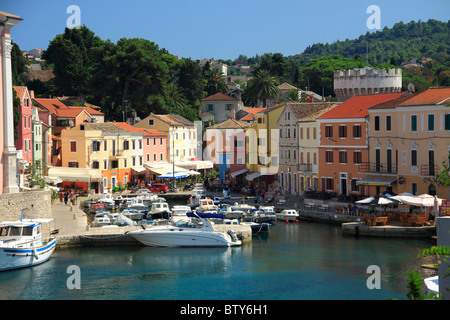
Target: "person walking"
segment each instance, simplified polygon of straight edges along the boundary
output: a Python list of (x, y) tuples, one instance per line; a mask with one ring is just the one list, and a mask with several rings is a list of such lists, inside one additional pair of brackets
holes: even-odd
[(65, 205), (67, 205), (69, 196), (69, 192), (67, 190), (64, 195), (64, 201)]

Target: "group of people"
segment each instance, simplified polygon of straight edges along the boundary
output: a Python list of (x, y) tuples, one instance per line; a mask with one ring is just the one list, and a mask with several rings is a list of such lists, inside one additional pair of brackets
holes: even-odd
[(60, 198), (60, 202), (61, 204), (64, 200), (65, 205), (68, 205), (70, 202), (73, 206), (75, 204), (76, 200), (76, 196), (73, 190), (66, 190), (60, 189), (59, 194)]

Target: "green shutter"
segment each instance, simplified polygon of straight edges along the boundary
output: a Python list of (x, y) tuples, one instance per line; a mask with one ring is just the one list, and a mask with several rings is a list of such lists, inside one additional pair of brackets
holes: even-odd
[(411, 118), (411, 131), (417, 131), (417, 115), (412, 115)]

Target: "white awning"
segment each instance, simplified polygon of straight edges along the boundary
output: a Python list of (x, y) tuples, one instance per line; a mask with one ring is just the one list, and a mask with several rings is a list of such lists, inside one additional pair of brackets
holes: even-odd
[(159, 175), (163, 175), (169, 172), (175, 171), (176, 172), (187, 172), (190, 170), (175, 165), (175, 169), (173, 165), (174, 164), (166, 163), (154, 163), (156, 164), (150, 163), (146, 163), (142, 166), (144, 166), (144, 168), (148, 168), (150, 171)]
[(247, 168), (233, 172), (231, 172), (231, 174), (234, 178), (235, 177), (244, 173), (248, 172), (250, 170)]
[(139, 173), (147, 171), (145, 170), (147, 169), (142, 166), (136, 166), (131, 168), (133, 169), (131, 170), (135, 170), (134, 171)]
[(176, 166), (182, 167), (188, 169), (196, 170), (205, 169), (212, 169), (213, 167), (213, 162), (211, 161), (205, 161), (199, 160), (197, 161), (187, 161), (175, 162)]
[(257, 178), (261, 176), (261, 173), (259, 172), (255, 172), (253, 173), (252, 173), (246, 176), (246, 179), (250, 181), (255, 180), (253, 179)]
[(48, 177), (53, 178), (60, 178), (62, 181), (81, 182), (100, 181), (102, 175), (100, 169), (79, 168), (65, 167), (48, 167)]

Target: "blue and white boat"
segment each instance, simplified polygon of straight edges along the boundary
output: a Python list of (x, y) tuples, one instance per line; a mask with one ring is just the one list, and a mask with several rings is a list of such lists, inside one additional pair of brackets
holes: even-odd
[(56, 247), (56, 239), (51, 239), (46, 242), (42, 242), (42, 224), (52, 221), (54, 219), (22, 219), (18, 221), (7, 221), (0, 223), (0, 271), (9, 270), (33, 266), (44, 262), (48, 260)]

